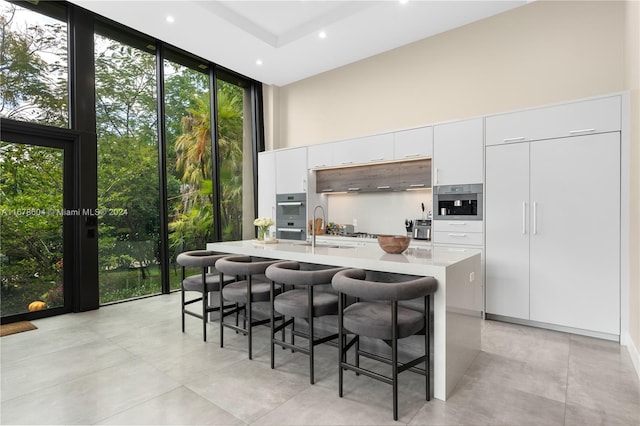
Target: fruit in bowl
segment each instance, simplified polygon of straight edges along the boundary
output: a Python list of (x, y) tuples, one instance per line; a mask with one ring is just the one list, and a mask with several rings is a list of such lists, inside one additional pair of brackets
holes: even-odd
[(399, 254), (405, 251), (408, 247), (411, 241), (411, 237), (399, 235), (379, 235), (377, 238), (379, 246), (386, 252), (392, 254)]

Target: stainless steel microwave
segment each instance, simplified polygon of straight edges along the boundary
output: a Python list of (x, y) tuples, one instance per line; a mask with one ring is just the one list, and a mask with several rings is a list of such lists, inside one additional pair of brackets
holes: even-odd
[(464, 185), (448, 185), (434, 186), (433, 191), (433, 206), (434, 210), (433, 217), (434, 220), (483, 220), (483, 184), (466, 184)]

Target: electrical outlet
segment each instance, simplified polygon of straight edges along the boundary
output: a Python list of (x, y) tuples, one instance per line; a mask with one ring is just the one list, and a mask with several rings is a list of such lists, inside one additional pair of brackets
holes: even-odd
[(469, 277), (469, 282), (474, 282), (475, 278), (475, 272), (470, 272)]
[(355, 217), (352, 221), (352, 225), (355, 227), (359, 226), (358, 225), (358, 222), (356, 218)]

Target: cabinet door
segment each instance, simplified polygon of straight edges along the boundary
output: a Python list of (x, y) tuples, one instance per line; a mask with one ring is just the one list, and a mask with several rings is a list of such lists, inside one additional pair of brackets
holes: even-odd
[(502, 144), (506, 143), (546, 139), (585, 134), (590, 133), (600, 133), (621, 130), (621, 96), (609, 97), (527, 110), (487, 117), (486, 122), (486, 145)]
[(419, 157), (431, 157), (433, 153), (433, 128), (429, 126), (397, 132), (394, 135), (394, 157), (396, 160), (403, 159), (409, 159)]
[(275, 152), (260, 152), (258, 158), (258, 217), (271, 217), (275, 222), (276, 191), (275, 170)]
[(276, 151), (276, 189), (278, 194), (295, 193), (307, 192), (307, 147), (298, 148)]
[(483, 183), (483, 120), (479, 118), (438, 125), (434, 127), (434, 150), (433, 154), (434, 174), (434, 185), (466, 184)]
[(307, 160), (308, 168), (311, 169), (333, 166), (333, 143), (323, 143), (325, 144), (311, 145), (307, 147)]
[(542, 141), (531, 143), (531, 199), (533, 206), (530, 267), (531, 293), (531, 320), (612, 334), (620, 334), (620, 135), (618, 132)]
[(362, 164), (370, 162), (384, 161), (393, 159), (393, 133), (387, 133), (342, 141), (334, 143), (334, 165), (343, 165)]
[(529, 320), (529, 225), (528, 221), (529, 197), (529, 143), (486, 147), (485, 219), (486, 287), (486, 313)]

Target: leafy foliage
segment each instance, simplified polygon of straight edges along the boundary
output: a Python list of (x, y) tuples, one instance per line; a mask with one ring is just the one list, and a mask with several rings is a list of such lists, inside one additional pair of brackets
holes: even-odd
[(66, 24), (49, 18), (43, 18), (46, 23), (42, 25), (27, 25), (22, 27), (15, 22), (16, 14), (21, 10), (12, 4), (3, 2), (0, 17), (0, 116), (20, 120), (60, 126), (66, 126), (68, 122), (67, 68), (67, 47)]
[[(159, 196), (157, 88), (155, 55), (99, 35), (95, 35), (96, 129), (98, 141), (99, 274), (102, 303), (160, 291), (160, 211), (162, 204)], [(213, 239), (213, 168), (210, 100), (208, 74), (166, 61), (164, 89), (167, 179), (170, 243), (175, 253), (183, 250), (200, 248)], [(19, 25), (18, 15), (25, 10), (3, 1), (0, 24), (0, 116), (66, 127), (68, 122), (66, 24), (42, 16)], [(2, 266), (2, 314), (23, 312), (30, 301), (41, 299), (50, 305), (62, 303), (62, 216), (41, 215), (31, 217), (1, 216), (0, 259)], [(28, 145), (2, 143), (0, 147), (0, 209), (62, 207), (62, 174), (61, 151), (38, 148)], [(223, 239), (239, 239), (242, 235), (243, 117), (243, 88), (220, 80), (217, 95), (219, 158)]]

